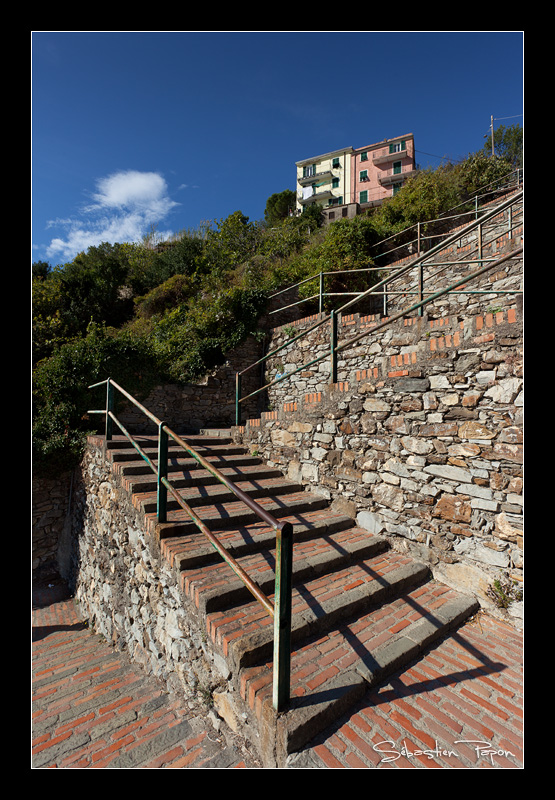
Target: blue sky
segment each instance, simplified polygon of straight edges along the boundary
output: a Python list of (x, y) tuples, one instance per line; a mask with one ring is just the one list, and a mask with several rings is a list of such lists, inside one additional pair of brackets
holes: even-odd
[(269, 195), (295, 187), (295, 161), (347, 146), (360, 147), (407, 133), (414, 133), (417, 163), (423, 168), (440, 165), (442, 157), (456, 160), (482, 148), (493, 115), (496, 125), (523, 124), (523, 32), (324, 32), (58, 32), (32, 32), (32, 261), (44, 260), (53, 265), (69, 262), (77, 253), (101, 242), (138, 241), (152, 229), (162, 238), (185, 229), (196, 229), (205, 220), (219, 220), (240, 209), (252, 221), (262, 219)]

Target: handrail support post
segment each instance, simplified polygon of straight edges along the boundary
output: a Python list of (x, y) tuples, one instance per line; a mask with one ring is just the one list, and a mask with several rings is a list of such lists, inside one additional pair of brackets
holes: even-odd
[(106, 408), (105, 431), (105, 441), (107, 442), (112, 439), (113, 431), (113, 422), (111, 414), (114, 412), (114, 388), (109, 378), (106, 385)]
[(332, 309), (330, 316), (330, 345), (331, 367), (331, 383), (337, 383), (337, 316), (336, 311)]
[(159, 424), (158, 449), (157, 489), (157, 515), (158, 523), (165, 523), (167, 520), (167, 488), (164, 481), (167, 480), (168, 466), (168, 435), (161, 421)]
[(274, 610), (274, 645), (273, 678), (273, 708), (279, 713), (285, 709), (290, 699), (291, 641), (292, 589), (293, 535), (293, 529), (291, 523), (284, 523), (277, 532), (276, 541), (276, 564)]
[(241, 375), (238, 371), (236, 374), (236, 380), (235, 403), (235, 412), (236, 426), (240, 426), (241, 422), (240, 406), (242, 386), (241, 388)]

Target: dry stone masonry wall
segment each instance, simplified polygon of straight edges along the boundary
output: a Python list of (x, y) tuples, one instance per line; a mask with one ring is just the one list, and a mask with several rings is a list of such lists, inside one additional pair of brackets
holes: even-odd
[(80, 477), (75, 487), (72, 515), (73, 530), (77, 532), (74, 542), (72, 574), (76, 577), (75, 595), (92, 629), (101, 634), (119, 650), (126, 650), (132, 659), (165, 683), (169, 689), (200, 700), (223, 681), (226, 669), (207, 648), (205, 633), (195, 625), (195, 614), (191, 613), (176, 576), (156, 549), (155, 538), (145, 533), (144, 518), (132, 505), (104, 457), (102, 443), (91, 438), (84, 457)]
[[(473, 592), (485, 606), (491, 606), (491, 582), (502, 579), (521, 587), (523, 570), (522, 416), (523, 412), (522, 309), (514, 295), (497, 297), (485, 313), (468, 314), (458, 301), (454, 315), (404, 318), (365, 338), (339, 355), (338, 382), (330, 385), (330, 358), (269, 388), (268, 395), (271, 410), (233, 430), (236, 438), (310, 488), (319, 490), (367, 529), (390, 536), (394, 545), (432, 564), (438, 577), (456, 588)], [(321, 326), (276, 356), (267, 377), (290, 371), (329, 349), (329, 326)], [(377, 318), (353, 315), (341, 321), (339, 342), (375, 325)], [(287, 342), (293, 331), (290, 325), (275, 329), (270, 351)], [(492, 282), (510, 282), (513, 268), (510, 264)], [(521, 614), (520, 602), (510, 604), (512, 616)], [(296, 324), (297, 332), (314, 321)]]

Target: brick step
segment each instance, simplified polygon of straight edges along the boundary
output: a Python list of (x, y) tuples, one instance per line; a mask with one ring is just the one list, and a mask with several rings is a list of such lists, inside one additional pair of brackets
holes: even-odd
[[(196, 529), (180, 535), (165, 534), (160, 543), (161, 552), (171, 565), (181, 570), (193, 569), (201, 565), (222, 564), (222, 560), (206, 537), (201, 533)], [(327, 507), (317, 509), (282, 517), (281, 520), (294, 526), (294, 543), (295, 549), (299, 542), (317, 538), (329, 537), (334, 534), (352, 527), (351, 517), (331, 512)], [(214, 531), (216, 536), (232, 557), (239, 558), (245, 554), (264, 549), (270, 550), (275, 546), (276, 536), (275, 531), (264, 522), (258, 521), (252, 524)], [(229, 579), (233, 577), (227, 567)]]
[[(257, 458), (243, 460), (237, 466), (220, 468), (220, 472), (228, 479), (234, 483), (247, 480), (264, 480), (283, 477), (282, 473), (279, 469), (266, 466)], [(184, 469), (180, 469), (175, 465), (170, 465), (168, 473), (172, 486), (177, 489), (196, 486), (207, 486), (219, 484), (218, 479), (209, 472), (198, 465)], [(145, 464), (146, 470), (129, 473), (125, 466), (121, 471), (124, 476), (123, 482), (126, 489), (133, 493), (151, 492), (155, 490), (157, 482), (153, 472)]]
[[(316, 633), (306, 640), (293, 645), (291, 660), (291, 702), (288, 710), (277, 718), (273, 741), (267, 744), (278, 764), (283, 764), (288, 755), (297, 751), (338, 719), (371, 689), (384, 682), (390, 674), (421, 657), (432, 643), (445, 635), (478, 610), (478, 603), (473, 599), (460, 594), (431, 579), (423, 583), (407, 588), (386, 603), (382, 601), (372, 602), (366, 609), (322, 633)], [(272, 661), (268, 658), (265, 663), (247, 667), (241, 671), (240, 689), (243, 700), (253, 710), (262, 731), (272, 707)], [(387, 577), (391, 582), (394, 573)]]
[[(202, 522), (211, 530), (222, 530), (253, 524), (259, 521), (259, 516), (241, 501), (237, 500), (233, 502), (225, 502), (202, 506), (195, 510)], [(302, 491), (298, 491), (287, 495), (282, 499), (276, 499), (272, 497), (259, 497), (256, 501), (259, 506), (279, 520), (292, 515), (298, 515), (310, 510), (316, 510), (326, 508), (327, 500), (321, 496)], [(161, 539), (170, 536), (182, 535), (195, 532), (199, 537), (203, 536), (185, 510), (180, 508), (175, 510), (169, 510), (167, 516), (167, 522), (157, 525), (155, 513), (145, 514), (145, 520), (149, 529)]]
[[(219, 454), (211, 455), (202, 454), (206, 461), (218, 469), (221, 470), (231, 463), (237, 468), (251, 465), (253, 466), (261, 464), (260, 458), (243, 452), (226, 459)], [(143, 459), (135, 453), (134, 457), (115, 461), (114, 468), (120, 474), (126, 476), (139, 475), (137, 476), (153, 475), (152, 471)], [(195, 469), (200, 469), (199, 463), (193, 457), (181, 456), (170, 456), (167, 467), (169, 476), (177, 472), (189, 472)], [(157, 464), (157, 454), (148, 454), (154, 464)]]
[[(190, 442), (192, 447), (219, 445), (233, 444), (233, 440), (228, 429), (225, 435), (213, 435), (200, 433), (196, 434), (182, 434), (181, 436), (185, 441)], [(135, 449), (133, 445), (125, 435), (114, 435), (106, 444), (107, 451), (118, 450)], [(133, 439), (142, 447), (157, 448), (158, 434), (136, 434)], [(169, 443), (174, 443), (170, 437)]]
[[(205, 484), (181, 488), (178, 493), (187, 504), (196, 510), (201, 506), (236, 502), (236, 496), (231, 489), (218, 482), (213, 484)], [(290, 494), (302, 492), (302, 488), (296, 483), (290, 481), (281, 476), (277, 477), (234, 481), (235, 485), (250, 497), (257, 500), (266, 497), (270, 494), (275, 498)], [(133, 500), (135, 507), (142, 509), (146, 514), (156, 512), (157, 498), (156, 492), (141, 492), (134, 495)], [(181, 508), (177, 501), (168, 494), (167, 511)], [(283, 502), (287, 502), (286, 498)]]
[[(291, 639), (293, 644), (325, 631), (329, 631), (346, 618), (353, 618), (375, 604), (382, 604), (399, 594), (409, 586), (422, 582), (430, 576), (428, 567), (393, 551), (388, 550), (375, 555), (371, 555), (333, 571), (322, 574), (310, 580), (301, 581), (293, 585)], [(208, 633), (218, 649), (226, 659), (231, 669), (235, 671), (270, 658), (273, 651), (273, 620), (255, 599), (248, 602), (208, 614), (206, 620)]]
[[(477, 603), (432, 580), (429, 567), (389, 548), (387, 540), (356, 526), (351, 518), (334, 510), (323, 496), (307, 491), (235, 444), (221, 430), (217, 436), (200, 435), (187, 439), (197, 451), (278, 520), (290, 522), (293, 528), (292, 663), (291, 702), (287, 710), (277, 715), (272, 708), (273, 644), (273, 620), (178, 503), (169, 495), (166, 523), (157, 522), (155, 480), (150, 468), (126, 440), (110, 442), (107, 455), (136, 508), (142, 511), (147, 532), (158, 546), (162, 557), (178, 577), (184, 596), (217, 656), (226, 664), (234, 697), (238, 697), (257, 732), (262, 758), (270, 765), (284, 766), (286, 758), (345, 712), (363, 693), (419, 654), (433, 641), (478, 609)], [(276, 531), (182, 449), (170, 448), (168, 478), (194, 512), (271, 601), (274, 591)], [(138, 437), (153, 462), (157, 460), (156, 437)]]
[[(367, 530), (350, 526), (345, 529), (312, 538), (299, 539), (294, 537), (293, 581), (297, 584), (346, 567), (357, 560), (375, 555), (389, 547), (383, 537), (369, 535)], [(185, 593), (193, 601), (203, 618), (215, 611), (227, 609), (236, 604), (251, 601), (252, 597), (244, 583), (231, 572), (228, 566), (220, 560), (183, 570), (181, 583)], [(267, 596), (273, 595), (275, 583), (275, 550), (267, 548), (236, 557), (237, 562)]]
[[(205, 437), (191, 437), (186, 440), (202, 457), (218, 458), (223, 459), (231, 456), (245, 454), (244, 447), (222, 439), (212, 439)], [(107, 452), (108, 456), (113, 462), (132, 461), (142, 460), (133, 446), (125, 439), (108, 441)], [(157, 443), (157, 437), (137, 436), (136, 442), (149, 458), (156, 459), (158, 450)], [(187, 458), (187, 453), (182, 447), (169, 440), (168, 445), (168, 458)]]

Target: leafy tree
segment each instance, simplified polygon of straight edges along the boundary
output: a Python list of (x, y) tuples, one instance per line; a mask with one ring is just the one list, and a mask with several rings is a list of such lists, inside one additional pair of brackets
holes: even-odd
[(324, 218), (320, 206), (315, 202), (304, 207), (300, 218), (301, 222), (315, 230), (323, 226)]
[[(101, 423), (99, 417), (90, 418), (86, 411), (94, 406), (96, 401), (88, 386), (113, 376), (130, 392), (140, 398), (165, 374), (159, 354), (148, 339), (133, 336), (126, 332), (113, 336), (107, 335), (104, 327), (92, 325), (84, 338), (62, 344), (50, 358), (44, 360), (35, 368), (33, 378), (33, 466), (37, 474), (52, 474), (75, 466), (82, 453), (85, 434), (96, 430)], [(97, 408), (104, 408), (104, 402), (101, 393)]]
[(128, 275), (128, 266), (125, 256), (125, 248), (117, 244), (103, 243), (96, 247), (90, 247), (87, 252), (79, 254), (59, 272), (59, 277), (63, 302), (61, 315), (65, 323), (74, 334), (82, 334), (91, 321), (101, 324), (105, 323), (110, 326), (119, 326), (132, 315), (133, 305), (130, 295), (124, 291)]
[(272, 194), (267, 201), (264, 216), (266, 224), (271, 227), (288, 217), (295, 208), (296, 204), (296, 194), (293, 190), (287, 189), (281, 192)]
[(68, 330), (62, 318), (62, 310), (64, 301), (59, 280), (40, 277), (34, 277), (32, 283), (32, 332), (33, 364), (49, 356), (55, 349), (66, 341), (68, 337)]
[(200, 266), (204, 248), (204, 241), (200, 232), (183, 232), (171, 241), (160, 244), (157, 248), (157, 269), (153, 277), (155, 278), (152, 285), (158, 285), (175, 275), (194, 275)]
[[(523, 132), (522, 127), (518, 124), (508, 126), (500, 125), (494, 130), (494, 151), (495, 155), (510, 163), (514, 169), (523, 167)], [(483, 152), (487, 155), (491, 155), (491, 141), (489, 138), (483, 147)]]
[(47, 278), (52, 269), (50, 264), (46, 262), (42, 261), (32, 263), (32, 278)]
[(489, 157), (481, 152), (471, 154), (463, 161), (457, 165), (454, 171), (453, 182), (459, 202), (469, 199), (482, 190), (487, 191), (493, 189), (497, 185), (501, 185), (513, 171), (513, 166), (509, 161), (499, 156)]
[(227, 273), (255, 254), (261, 237), (260, 228), (255, 224), (249, 222), (249, 218), (240, 211), (236, 211), (226, 218), (219, 221), (215, 227), (211, 226), (206, 230), (202, 260), (202, 269), (205, 274), (211, 273), (212, 277), (219, 280)]
[(455, 205), (458, 199), (458, 188), (453, 178), (453, 165), (447, 164), (435, 169), (430, 168), (419, 172), (407, 180), (400, 191), (381, 205), (372, 215), (373, 225), (380, 239), (389, 236), (421, 221), (433, 219), (439, 216), (441, 212)]
[[(372, 266), (371, 247), (375, 239), (375, 231), (370, 217), (360, 216), (353, 219), (341, 219), (331, 224), (324, 229), (317, 243), (306, 249), (295, 261), (300, 279), (319, 273), (336, 273), (348, 271), (350, 274), (336, 274), (325, 278), (325, 291), (329, 293), (341, 293), (357, 291), (363, 291), (371, 286), (377, 279), (377, 273), (366, 272), (355, 275), (355, 271)], [(319, 281), (310, 281), (302, 286), (299, 291), (301, 297), (310, 297), (319, 292)], [(327, 307), (340, 305), (347, 301), (347, 296), (335, 300), (329, 299), (325, 302)]]
[(235, 347), (249, 335), (256, 332), (259, 317), (265, 307), (266, 295), (262, 290), (231, 287), (219, 289), (211, 293), (203, 292), (178, 307), (167, 312), (158, 322), (152, 334), (159, 352), (163, 354), (164, 361), (168, 363), (172, 379), (179, 382), (184, 382), (197, 380), (223, 361), (227, 352)]

